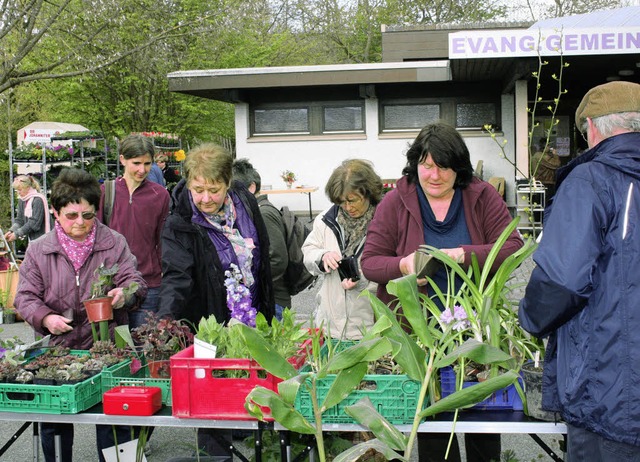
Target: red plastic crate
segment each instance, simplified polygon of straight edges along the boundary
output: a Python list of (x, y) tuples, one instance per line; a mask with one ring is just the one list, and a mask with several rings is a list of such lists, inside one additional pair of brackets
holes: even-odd
[[(282, 380), (268, 373), (256, 362), (250, 359), (193, 358), (193, 345), (184, 350), (171, 357), (172, 405), (172, 416), (182, 418), (202, 418), (226, 420), (255, 420), (244, 408), (246, 396), (258, 385), (277, 392), (277, 386)], [(234, 370), (242, 371), (246, 376), (241, 378), (223, 378), (214, 376), (215, 371)], [(300, 368), (306, 360), (305, 348), (308, 340), (301, 350), (301, 354), (290, 360), (295, 368)], [(263, 407), (266, 420), (273, 420), (268, 409)]]
[[(483, 401), (473, 406), (472, 409), (481, 410), (523, 410), (523, 404), (514, 384), (497, 391)], [(456, 375), (452, 367), (448, 366), (440, 369), (441, 387), (442, 398), (448, 396), (456, 391)], [(479, 382), (463, 382), (463, 389), (477, 384)], [(518, 378), (520, 385), (523, 386), (522, 378)]]

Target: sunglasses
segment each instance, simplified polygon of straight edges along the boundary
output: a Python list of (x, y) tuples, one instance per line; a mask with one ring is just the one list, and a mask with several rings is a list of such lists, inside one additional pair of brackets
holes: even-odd
[(82, 216), (83, 220), (90, 220), (94, 218), (95, 218), (96, 214), (95, 212), (83, 212), (80, 214), (79, 212), (68, 212), (62, 214), (69, 220), (76, 220), (81, 214)]

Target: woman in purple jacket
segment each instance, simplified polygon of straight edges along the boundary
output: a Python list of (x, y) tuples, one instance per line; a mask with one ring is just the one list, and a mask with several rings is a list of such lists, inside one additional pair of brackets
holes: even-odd
[[(468, 149), (461, 136), (453, 127), (437, 122), (423, 128), (407, 152), (407, 163), (397, 184), (397, 188), (387, 193), (378, 207), (369, 228), (361, 261), (363, 273), (367, 279), (378, 283), (378, 297), (386, 303), (391, 302), (392, 298), (385, 288), (389, 281), (415, 272), (414, 253), (422, 243), (439, 248), (467, 268), (474, 253), (479, 263), (483, 265), (494, 243), (512, 220), (506, 205), (493, 186), (474, 177)], [(500, 460), (500, 435), (466, 435), (467, 461)], [(421, 461), (443, 461), (449, 435), (419, 434), (419, 452)], [(502, 248), (494, 265), (495, 269), (524, 243), (515, 231)], [(442, 267), (432, 278), (444, 293), (448, 290), (446, 270)], [(426, 277), (417, 280), (421, 292), (429, 295)], [(454, 449), (447, 460), (460, 461), (455, 439)]]
[[(74, 349), (89, 349), (92, 345), (92, 332), (82, 301), (89, 298), (94, 272), (101, 264), (110, 267), (117, 263), (118, 269), (107, 295), (113, 296), (114, 318), (126, 324), (126, 308), (134, 306), (146, 295), (147, 289), (146, 283), (136, 268), (136, 261), (123, 236), (111, 230), (95, 219), (101, 193), (98, 181), (88, 172), (78, 169), (64, 169), (52, 186), (51, 202), (56, 220), (54, 229), (42, 237), (30, 243), (19, 271), (20, 276), (15, 303), (17, 310), (39, 335), (51, 335), (50, 344), (61, 345)], [(58, 433), (61, 437), (62, 462), (72, 461), (73, 437), (73, 424), (41, 423), (41, 441), (46, 462), (54, 462), (55, 458), (54, 434)], [(97, 426), (96, 433), (100, 461), (104, 460), (100, 449), (113, 446), (112, 426)], [(125, 300), (122, 289), (133, 282), (139, 283), (139, 288), (135, 295)], [(129, 428), (118, 430), (118, 441), (122, 443), (130, 440)]]

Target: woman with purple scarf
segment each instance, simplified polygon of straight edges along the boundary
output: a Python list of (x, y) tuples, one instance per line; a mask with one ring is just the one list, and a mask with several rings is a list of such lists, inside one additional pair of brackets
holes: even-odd
[[(136, 267), (136, 261), (123, 236), (105, 226), (95, 218), (101, 194), (99, 183), (90, 173), (79, 169), (64, 169), (52, 186), (51, 201), (56, 221), (54, 229), (42, 237), (30, 243), (19, 271), (19, 280), (15, 302), (16, 308), (24, 320), (30, 324), (39, 336), (51, 335), (49, 345), (62, 345), (73, 349), (88, 350), (93, 344), (92, 331), (82, 301), (91, 297), (91, 286), (96, 268), (103, 264), (107, 267), (119, 266), (107, 295), (113, 296), (114, 320), (109, 324), (126, 324), (128, 309), (134, 307), (146, 296), (147, 285)], [(40, 430), (42, 446), (46, 462), (53, 462), (56, 458), (54, 440), (56, 434), (61, 436), (61, 462), (71, 462), (74, 436), (73, 424), (53, 423), (40, 423)], [(114, 445), (112, 426), (97, 426), (96, 432), (99, 460), (105, 461), (100, 450)], [(123, 288), (134, 282), (139, 284), (139, 289), (132, 297), (123, 296)], [(119, 444), (130, 440), (130, 431), (128, 427), (117, 429)]]
[[(228, 151), (216, 144), (203, 144), (190, 151), (184, 161), (185, 177), (173, 189), (173, 206), (162, 233), (162, 266), (163, 274), (158, 315), (190, 320), (196, 326), (202, 317), (214, 316), (221, 324), (235, 318), (247, 324), (253, 324), (257, 312), (262, 312), (270, 323), (275, 311), (269, 259), (269, 244), (266, 228), (254, 196), (239, 182), (231, 183), (233, 158)], [(229, 448), (214, 442), (211, 431), (230, 439), (230, 432), (219, 430), (200, 430), (199, 435), (199, 446), (218, 460), (232, 460)]]

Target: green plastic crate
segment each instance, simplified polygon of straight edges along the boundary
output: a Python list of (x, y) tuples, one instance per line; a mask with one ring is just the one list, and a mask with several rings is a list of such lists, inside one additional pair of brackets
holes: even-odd
[[(417, 406), (421, 383), (411, 379), (405, 375), (389, 375), (367, 374), (363, 378), (358, 389), (354, 390), (347, 398), (323, 413), (322, 418), (323, 423), (356, 423), (354, 419), (345, 413), (344, 408), (354, 404), (364, 397), (368, 397), (378, 412), (390, 422), (394, 424), (412, 424)], [(299, 390), (294, 403), (295, 408), (306, 418), (312, 422), (314, 418), (311, 396), (308, 390), (303, 386)], [(336, 375), (330, 374), (316, 382), (318, 402), (322, 403), (327, 395)], [(340, 351), (353, 345), (352, 341), (342, 341), (337, 346), (337, 350)], [(327, 355), (327, 348), (325, 345), (321, 351), (322, 355)], [(309, 365), (302, 370), (309, 370)], [(331, 340), (335, 344), (337, 340)]]
[[(0, 383), (0, 411), (19, 412), (35, 412), (49, 414), (73, 414), (81, 412), (101, 402), (102, 396), (102, 387), (101, 374), (97, 374), (77, 384), (51, 385)], [(79, 356), (90, 354), (84, 350), (71, 350), (70, 354)]]
[(148, 377), (148, 367), (143, 367), (135, 373), (132, 373), (130, 369), (131, 360), (127, 360), (107, 370), (102, 370), (102, 393), (106, 392), (117, 386), (133, 386), (160, 387), (162, 395), (162, 403), (168, 406), (172, 405), (171, 392), (171, 378), (154, 378)]
[[(378, 412), (390, 422), (394, 424), (408, 424), (413, 422), (418, 400), (421, 383), (409, 378), (405, 375), (365, 375), (361, 383), (362, 389), (355, 390), (345, 399), (323, 413), (322, 418), (323, 423), (356, 423), (354, 419), (345, 413), (344, 408), (354, 404), (364, 397), (368, 397)], [(313, 407), (310, 393), (302, 386), (296, 396), (295, 407), (307, 420), (313, 422)], [(330, 375), (316, 382), (319, 403), (323, 402), (336, 375)]]

